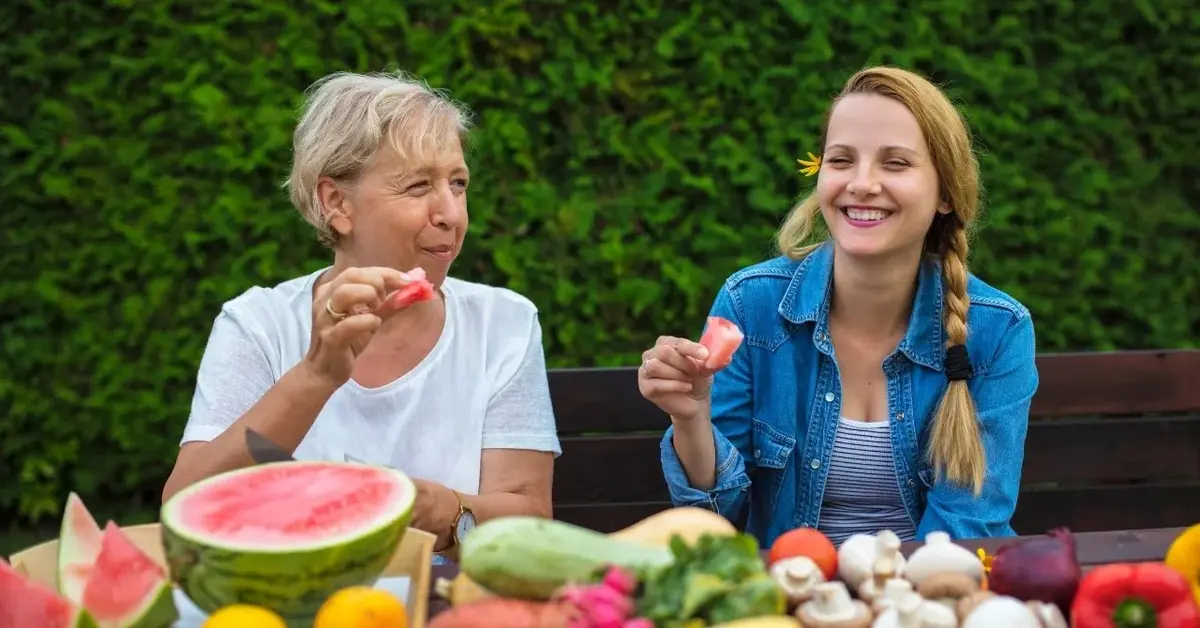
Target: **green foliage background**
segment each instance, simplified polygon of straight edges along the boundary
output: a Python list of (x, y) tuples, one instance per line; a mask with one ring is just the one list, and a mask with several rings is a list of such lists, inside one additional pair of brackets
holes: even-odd
[(69, 488), (77, 491), (104, 516), (153, 512), (187, 413), (195, 370), (219, 304), (254, 284), (271, 285), (329, 261), (278, 187), (289, 166), (291, 127), (303, 88), (327, 72), (401, 67), (449, 90), (478, 113), (469, 243), (456, 271), (464, 278), (511, 286), (540, 305), (552, 365), (627, 365), (659, 332), (694, 333), (725, 275), (771, 254), (772, 235), (790, 203), (812, 183), (796, 174), (795, 158), (812, 149), (828, 99), (854, 69), (886, 62), (916, 69), (943, 84), (968, 113), (979, 140), (988, 193), (988, 221), (974, 248), (973, 270), (1031, 307), (1043, 350), (1192, 347), (1200, 335), (1200, 185), (1196, 167), (1200, 142), (1200, 13), (1183, 1), (1104, 3), (1038, 0), (991, 3), (950, 0), (896, 3), (795, 0), (728, 2), (443, 0), (62, 2), (22, 0), (0, 16), (0, 246), (0, 522), (52, 523)]

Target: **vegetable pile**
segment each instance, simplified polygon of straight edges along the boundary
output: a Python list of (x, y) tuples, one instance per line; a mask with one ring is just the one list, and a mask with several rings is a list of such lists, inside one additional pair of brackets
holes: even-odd
[(1104, 565), (1083, 574), (1076, 556), (1075, 538), (1065, 528), (1013, 541), (989, 556), (954, 543), (946, 533), (932, 532), (910, 555), (901, 554), (901, 540), (891, 531), (854, 535), (837, 548), (819, 531), (804, 527), (781, 535), (769, 549), (765, 563), (754, 538), (740, 533), (716, 513), (694, 508), (678, 508), (661, 513), (619, 533), (604, 535), (561, 522), (516, 518), (494, 520), (480, 526), (463, 544), (459, 579), (438, 586), (456, 607), (435, 617), (429, 628), (469, 626), (565, 628), (800, 628), (1200, 628), (1200, 524), (1179, 537), (1163, 562)]

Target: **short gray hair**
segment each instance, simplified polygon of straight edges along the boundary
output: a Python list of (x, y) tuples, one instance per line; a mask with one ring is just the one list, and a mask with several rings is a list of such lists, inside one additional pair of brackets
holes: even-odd
[(292, 204), (315, 229), (321, 242), (331, 247), (336, 245), (337, 235), (330, 227), (317, 194), (317, 183), (324, 175), (344, 184), (353, 184), (386, 139), (402, 158), (440, 149), (450, 141), (465, 141), (471, 122), (470, 110), (444, 93), (402, 72), (361, 74), (346, 72), (337, 72), (321, 78), (305, 91), (306, 99), (293, 137), (293, 162), (290, 174), (284, 185), (288, 190)]

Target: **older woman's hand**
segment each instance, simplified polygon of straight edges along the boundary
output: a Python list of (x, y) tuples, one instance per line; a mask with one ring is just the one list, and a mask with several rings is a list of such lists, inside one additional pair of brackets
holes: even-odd
[(313, 318), (311, 343), (304, 361), (319, 376), (338, 386), (343, 384), (350, 378), (356, 358), (365, 348), (384, 320), (398, 310), (384, 304), (385, 296), (407, 284), (406, 274), (391, 268), (382, 267), (347, 268), (333, 279), (318, 287), (314, 294), (312, 309)]

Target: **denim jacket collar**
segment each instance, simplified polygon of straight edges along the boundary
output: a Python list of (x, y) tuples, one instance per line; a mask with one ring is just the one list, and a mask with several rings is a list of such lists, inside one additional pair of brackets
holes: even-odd
[[(807, 256), (799, 263), (779, 305), (779, 314), (792, 324), (815, 323), (813, 339), (818, 349), (827, 354), (833, 353), (828, 331), (828, 319), (831, 301), (833, 258), (833, 244), (827, 241)], [(897, 349), (915, 363), (938, 371), (942, 371), (945, 351), (942, 319), (943, 303), (942, 281), (939, 264), (936, 258), (924, 257), (919, 267), (917, 287), (906, 333)]]

